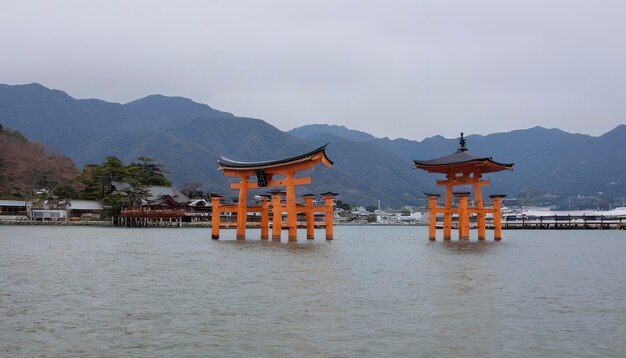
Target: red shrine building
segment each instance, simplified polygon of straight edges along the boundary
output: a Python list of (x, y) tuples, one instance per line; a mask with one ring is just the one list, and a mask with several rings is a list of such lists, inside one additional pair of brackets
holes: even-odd
[[(493, 214), (493, 221), (494, 239), (499, 241), (502, 237), (501, 230), (501, 199), (506, 195), (491, 195), (494, 204), (490, 207), (485, 206), (482, 195), (482, 187), (490, 185), (490, 181), (482, 178), (483, 174), (507, 170), (512, 170), (513, 164), (502, 163), (494, 161), (491, 157), (483, 157), (472, 154), (467, 150), (465, 138), (461, 132), (459, 149), (452, 154), (431, 160), (414, 160), (414, 168), (424, 170), (430, 173), (445, 174), (445, 179), (437, 181), (437, 186), (445, 187), (444, 205), (439, 207), (438, 200), (441, 195), (427, 193), (429, 210), (429, 240), (436, 240), (437, 214), (443, 214), (443, 240), (449, 240), (451, 236), (453, 214), (458, 217), (458, 227), (459, 239), (469, 239), (470, 218), (475, 216), (479, 240), (484, 240), (486, 233), (486, 214)], [(470, 206), (469, 198), (472, 193), (468, 191), (454, 191), (454, 187), (469, 187), (473, 192), (473, 200)], [(453, 205), (453, 199), (456, 199), (456, 205)]]

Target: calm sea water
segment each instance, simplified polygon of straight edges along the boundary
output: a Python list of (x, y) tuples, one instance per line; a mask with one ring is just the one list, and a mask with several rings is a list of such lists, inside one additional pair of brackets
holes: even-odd
[(505, 231), (503, 241), (428, 242), (426, 227), (335, 227), (335, 241), (325, 242), (322, 230), (315, 241), (300, 240), (296, 243), (259, 241), (259, 231), (250, 230), (247, 242), (233, 240), (235, 231), (222, 231), (223, 240), (211, 241), (209, 229), (133, 229), (111, 228), (0, 226), (0, 357), (132, 356), (283, 357), (468, 357), (626, 357), (626, 233), (622, 231)]

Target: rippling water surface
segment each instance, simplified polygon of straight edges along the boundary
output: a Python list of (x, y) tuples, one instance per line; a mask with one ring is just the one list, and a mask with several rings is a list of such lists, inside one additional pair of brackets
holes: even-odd
[(211, 241), (209, 229), (131, 229), (113, 228), (0, 226), (0, 356), (89, 356), (338, 357), (502, 356), (519, 357), (536, 356), (622, 357), (626, 355), (626, 234), (622, 231), (505, 231), (503, 242), (428, 242), (425, 227), (335, 227), (335, 241), (326, 242), (321, 231), (315, 241), (300, 239), (297, 243), (259, 241), (259, 231), (249, 230), (247, 241), (234, 241), (234, 231), (223, 231), (221, 241)]

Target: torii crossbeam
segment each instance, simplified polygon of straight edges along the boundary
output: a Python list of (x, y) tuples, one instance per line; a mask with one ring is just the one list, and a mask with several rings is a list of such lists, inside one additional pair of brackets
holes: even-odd
[[(218, 196), (212, 200), (213, 210), (212, 239), (219, 239), (220, 213), (226, 211), (237, 211), (237, 239), (245, 239), (245, 232), (247, 224), (247, 214), (254, 211), (261, 212), (261, 239), (268, 239), (269, 215), (269, 210), (271, 206), (273, 217), (273, 223), (272, 238), (280, 240), (283, 212), (287, 212), (287, 221), (286, 226), (289, 231), (288, 237), (291, 242), (297, 240), (297, 212), (304, 212), (307, 216), (307, 239), (313, 239), (313, 213), (318, 212), (326, 213), (326, 238), (332, 240), (333, 197), (335, 193), (326, 193), (321, 195), (325, 198), (325, 203), (322, 207), (313, 205), (312, 198), (305, 198), (305, 205), (296, 204), (296, 193), (295, 186), (311, 184), (311, 177), (296, 177), (297, 171), (313, 169), (318, 163), (330, 168), (334, 163), (326, 156), (325, 149), (328, 143), (312, 151), (292, 157), (277, 160), (258, 162), (241, 162), (222, 157), (218, 160), (219, 170), (223, 171), (225, 176), (240, 177), (240, 182), (231, 184), (231, 189), (239, 190), (238, 201), (237, 205), (222, 205)], [(248, 190), (261, 188), (282, 187), (285, 191), (272, 191), (270, 200), (262, 198), (261, 207), (248, 207)], [(250, 177), (256, 177), (256, 181), (249, 181)], [(285, 199), (283, 204), (283, 195)]]

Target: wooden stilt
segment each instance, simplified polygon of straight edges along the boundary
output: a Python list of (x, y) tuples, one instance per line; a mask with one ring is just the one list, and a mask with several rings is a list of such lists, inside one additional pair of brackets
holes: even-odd
[(261, 239), (266, 241), (269, 237), (268, 233), (269, 229), (269, 204), (267, 198), (263, 197), (261, 200)]
[(313, 197), (312, 195), (308, 195), (304, 197), (305, 201), (306, 227), (306, 231), (307, 239), (311, 240), (314, 239), (314, 222), (313, 201)]
[(462, 193), (454, 193), (458, 198), (458, 229), (459, 239), (469, 239), (469, 222), (468, 201), (468, 197), (469, 193), (464, 192)]
[(481, 182), (481, 178), (480, 174), (474, 174), (474, 177), (478, 179), (474, 183), (474, 199), (477, 210), (477, 222), (478, 240), (484, 240), (486, 236), (486, 219), (484, 209), (484, 204), (482, 196)]
[(272, 226), (272, 240), (281, 241), (282, 219), (282, 203), (281, 205), (282, 193), (273, 193), (271, 198), (272, 202), (273, 225)]
[(237, 230), (236, 239), (241, 240), (245, 239), (246, 228), (247, 224), (247, 199), (248, 189), (247, 185), (248, 181), (248, 176), (241, 176), (239, 195), (237, 209)]
[(428, 194), (429, 218), (429, 240), (433, 241), (436, 240), (436, 228), (437, 206), (437, 202), (439, 195), (433, 194)]
[(285, 184), (286, 188), (286, 208), (287, 214), (288, 236), (288, 241), (297, 241), (297, 219), (296, 202), (296, 198), (295, 187), (293, 181), (293, 177), (294, 173), (291, 172), (286, 174)]
[(494, 240), (498, 241), (502, 238), (501, 215), (501, 198), (505, 197), (505, 195), (492, 195), (490, 196), (493, 200), (493, 216), (494, 224)]
[(333, 240), (333, 196), (331, 195), (326, 195), (324, 198), (325, 202), (326, 212), (325, 218), (326, 224), (325, 232), (326, 236), (326, 240)]
[(214, 196), (212, 198), (212, 239), (217, 240), (219, 239), (220, 229), (220, 218), (221, 210), (220, 197)]
[(452, 218), (452, 184), (448, 183), (446, 186), (445, 203), (444, 217), (443, 230), (443, 240), (451, 240)]

